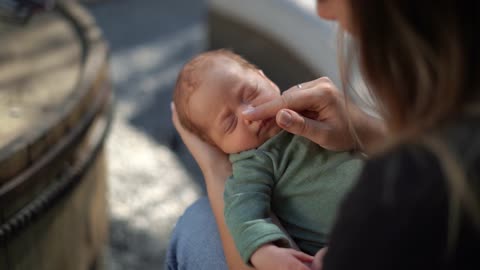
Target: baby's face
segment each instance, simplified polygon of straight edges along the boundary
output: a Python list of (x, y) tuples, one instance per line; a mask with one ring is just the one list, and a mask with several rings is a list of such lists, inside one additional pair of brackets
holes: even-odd
[(226, 153), (236, 153), (258, 147), (267, 140), (279, 132), (281, 128), (277, 126), (274, 118), (261, 121), (250, 121), (243, 119), (241, 112), (250, 106), (256, 106), (280, 96), (279, 88), (258, 70), (244, 69), (239, 66), (226, 63), (221, 63), (204, 72), (201, 85), (191, 96), (188, 106), (190, 119), (202, 128), (218, 147)]

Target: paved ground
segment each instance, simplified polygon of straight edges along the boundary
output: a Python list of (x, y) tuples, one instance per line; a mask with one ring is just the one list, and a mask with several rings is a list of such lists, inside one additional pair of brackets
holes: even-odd
[(199, 171), (176, 134), (170, 120), (169, 104), (175, 79), (182, 64), (195, 54), (205, 49), (206, 31), (206, 2), (198, 0), (117, 0), (96, 2), (87, 6), (97, 20), (111, 46), (111, 66), (117, 101), (117, 111), (113, 129), (108, 143), (111, 222), (110, 247), (107, 261), (108, 269), (146, 269), (163, 269), (165, 252), (170, 233), (177, 218), (188, 205), (204, 193), (204, 189)]

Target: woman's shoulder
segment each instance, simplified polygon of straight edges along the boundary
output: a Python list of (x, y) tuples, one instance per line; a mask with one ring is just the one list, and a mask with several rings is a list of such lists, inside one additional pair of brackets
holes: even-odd
[(433, 172), (438, 172), (440, 169), (440, 163), (438, 158), (434, 152), (425, 145), (406, 143), (397, 145), (379, 154), (372, 156), (366, 163), (366, 171), (369, 173), (374, 173), (379, 176), (389, 176), (386, 178), (398, 178), (407, 175), (415, 175), (430, 174)]
[(446, 179), (439, 160), (434, 153), (425, 146), (414, 144), (402, 144), (374, 157), (367, 161), (359, 180), (354, 188), (353, 196), (368, 197), (372, 200), (378, 200), (374, 203), (381, 207), (404, 208), (413, 207), (417, 206), (425, 201), (429, 201), (424, 206), (432, 204), (434, 198), (438, 201), (445, 201), (446, 187)]
[[(467, 218), (462, 218), (456, 248), (460, 255), (452, 257), (445, 257), (449, 249), (450, 221), (455, 220), (450, 215), (450, 190), (448, 177), (438, 156), (428, 145), (417, 143), (398, 145), (383, 153), (374, 157), (367, 161), (359, 180), (342, 203), (336, 225), (331, 236), (331, 243), (325, 262), (325, 269), (349, 269), (366, 265), (381, 269), (439, 269), (447, 263), (454, 266), (445, 268), (451, 269), (474, 263), (478, 266), (478, 260), (472, 255), (478, 245), (479, 234), (473, 230)], [(364, 249), (367, 242), (369, 249)]]
[[(480, 184), (480, 122), (478, 118), (467, 117), (445, 126), (441, 129), (424, 136), (415, 141), (399, 144), (370, 159), (366, 164), (363, 175), (364, 181), (377, 183), (379, 188), (386, 190), (393, 188), (397, 189), (396, 193), (401, 193), (406, 189), (416, 188), (419, 192), (414, 192), (410, 196), (418, 195), (422, 192), (429, 193), (440, 192), (444, 193), (449, 182), (461, 180), (474, 185)], [(466, 179), (454, 179), (462, 176)]]

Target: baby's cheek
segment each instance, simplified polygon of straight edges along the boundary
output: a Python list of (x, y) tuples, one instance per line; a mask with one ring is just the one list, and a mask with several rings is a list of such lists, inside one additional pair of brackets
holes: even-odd
[(251, 137), (249, 141), (249, 148), (252, 149), (257, 148), (264, 142), (262, 141), (256, 136), (255, 137)]
[(240, 151), (245, 151), (247, 150), (254, 149), (261, 145), (261, 143), (256, 137), (248, 136), (249, 137), (244, 137), (237, 140), (236, 139), (236, 144), (238, 148), (242, 150)]

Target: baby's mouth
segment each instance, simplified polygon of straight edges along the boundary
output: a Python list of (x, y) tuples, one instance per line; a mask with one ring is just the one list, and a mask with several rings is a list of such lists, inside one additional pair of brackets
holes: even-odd
[(264, 133), (264, 130), (268, 129), (268, 128), (271, 124), (273, 120), (273, 118), (268, 118), (270, 119), (266, 119), (262, 121), (261, 122), (260, 124), (257, 132), (257, 136), (259, 136)]

